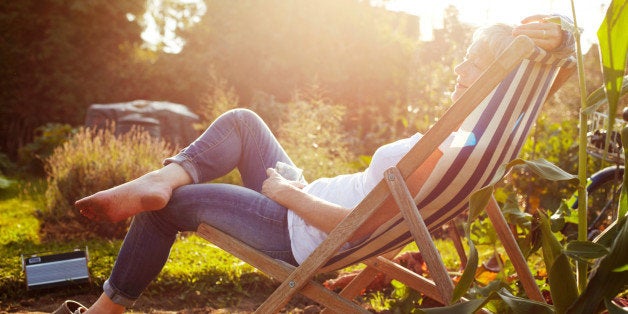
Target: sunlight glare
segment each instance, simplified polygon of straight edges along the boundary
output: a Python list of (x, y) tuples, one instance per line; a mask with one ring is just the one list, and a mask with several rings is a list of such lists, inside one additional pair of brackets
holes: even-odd
[[(504, 0), (449, 0), (441, 1), (419, 0), (389, 0), (385, 5), (387, 9), (394, 11), (400, 11), (420, 16), (421, 40), (432, 40), (432, 29), (438, 29), (443, 27), (443, 11), (451, 4), (459, 10), (459, 19), (463, 22), (476, 26), (499, 22), (511, 24), (515, 24), (525, 17), (535, 14), (545, 14), (558, 13), (572, 18), (571, 0), (530, 0), (526, 1)], [(583, 48), (597, 42), (596, 33), (611, 0), (574, 0), (578, 26), (584, 29), (582, 36)]]

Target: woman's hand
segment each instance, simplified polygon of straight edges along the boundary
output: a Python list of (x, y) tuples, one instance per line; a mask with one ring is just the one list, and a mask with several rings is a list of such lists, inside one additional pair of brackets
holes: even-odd
[(295, 188), (300, 189), (303, 187), (303, 183), (295, 181), (291, 181), (284, 178), (273, 168), (269, 168), (266, 170), (268, 177), (262, 184), (262, 188), (261, 192), (268, 197), (280, 204), (284, 205), (284, 202), (282, 202), (282, 196), (284, 192)]
[(547, 21), (554, 16), (548, 15), (533, 15), (522, 20), (522, 25), (516, 26), (513, 31), (513, 36), (522, 35), (526, 35), (534, 41), (536, 45), (548, 51), (552, 51), (562, 45), (563, 39), (563, 32), (560, 25)]
[(303, 183), (288, 180), (284, 178), (273, 168), (266, 169), (268, 177), (263, 183), (261, 192), (265, 195), (279, 204), (289, 209), (295, 213), (308, 223), (324, 232), (329, 233), (351, 210), (306, 193), (301, 189)]

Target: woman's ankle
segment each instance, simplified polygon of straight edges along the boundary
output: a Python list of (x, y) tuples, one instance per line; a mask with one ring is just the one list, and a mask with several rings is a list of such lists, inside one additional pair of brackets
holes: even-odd
[(115, 303), (104, 293), (102, 293), (97, 301), (93, 305), (89, 307), (86, 313), (101, 314), (117, 314), (124, 313), (125, 307), (121, 305)]

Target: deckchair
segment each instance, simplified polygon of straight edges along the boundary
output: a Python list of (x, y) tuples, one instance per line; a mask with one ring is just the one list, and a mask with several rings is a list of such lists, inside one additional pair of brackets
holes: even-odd
[[(338, 313), (368, 312), (351, 300), (371, 279), (376, 272), (382, 271), (433, 299), (445, 304), (450, 302), (454, 285), (431, 239), (430, 231), (440, 227), (467, 209), (469, 195), (490, 182), (499, 166), (516, 158), (546, 98), (564, 79), (559, 73), (569, 73), (568, 69), (573, 69), (573, 60), (558, 59), (535, 46), (529, 38), (520, 35), (513, 42), (445, 114), (396, 165), (385, 172), (384, 177), (356, 208), (330, 232), (325, 241), (298, 267), (275, 260), (213, 227), (203, 224), (198, 228), (197, 234), (281, 282), (279, 286), (256, 311), (262, 313), (274, 313), (283, 308), (295, 294), (299, 293)], [(411, 195), (405, 181), (458, 127), (474, 134), (476, 144), (461, 147), (457, 154), (442, 156), (417, 195)], [(527, 277), (524, 288), (530, 299), (543, 300), (512, 234), (493, 198), (487, 210), (494, 223), (499, 230), (500, 238), (522, 281)], [(378, 228), (372, 235), (355, 247), (340, 251), (351, 235), (391, 197), (395, 199), (400, 214)], [(368, 266), (346, 289), (337, 294), (312, 279), (314, 275), (344, 268), (358, 263), (363, 263)], [(427, 279), (390, 261), (391, 257), (412, 240), (416, 242), (428, 266), (431, 279)]]

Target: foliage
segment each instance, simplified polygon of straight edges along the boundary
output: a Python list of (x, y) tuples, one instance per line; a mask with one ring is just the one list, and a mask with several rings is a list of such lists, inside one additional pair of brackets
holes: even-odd
[[(69, 287), (64, 293), (68, 295), (87, 293), (97, 295), (102, 291), (101, 286), (109, 276), (122, 241), (97, 238), (82, 239), (73, 237), (65, 238), (58, 234), (47, 234), (42, 228), (42, 216), (38, 214), (44, 206), (45, 180), (43, 186), (30, 184), (26, 181), (19, 180), (18, 184), (23, 191), (0, 201), (0, 244), (0, 292), (0, 311), (6, 311), (34, 295), (50, 294), (50, 291), (30, 292), (24, 288), (25, 276), (21, 264), (21, 255), (48, 252), (63, 252), (75, 249), (88, 249), (89, 257), (88, 266), (92, 283), (86, 286)], [(183, 235), (176, 240), (164, 269), (155, 282), (150, 285), (144, 294), (146, 298), (157, 297), (162, 298), (165, 294), (184, 299), (189, 306), (205, 306), (222, 307), (235, 304), (240, 300), (258, 292), (263, 292), (275, 286), (272, 280), (250, 266), (242, 263), (234, 257), (196, 236)], [(64, 288), (58, 288), (55, 292), (60, 292)]]
[[(539, 212), (540, 226), (540, 234), (553, 305), (551, 308), (545, 305), (537, 304), (525, 299), (519, 299), (512, 309), (516, 312), (531, 306), (547, 311), (561, 313), (590, 313), (599, 311), (604, 301), (607, 307), (611, 305), (609, 300), (614, 297), (625, 288), (626, 278), (626, 257), (625, 250), (628, 237), (628, 228), (625, 223), (626, 217), (619, 219), (614, 226), (605, 231), (606, 235), (598, 238), (598, 243), (586, 241), (573, 241), (566, 243), (561, 243), (560, 238), (555, 236), (549, 221), (543, 212)], [(512, 169), (515, 165), (524, 163), (537, 175), (545, 179), (554, 180), (574, 180), (574, 176), (568, 174), (561, 169), (546, 161), (538, 161), (532, 162), (521, 160), (516, 160), (504, 166), (502, 170), (498, 171), (490, 185), (476, 192), (471, 196), (470, 203), (469, 224), (476, 219), (488, 202), (495, 189), (494, 184), (501, 180), (507, 169)], [(574, 267), (571, 260), (589, 263), (597, 259), (595, 270), (584, 292), (580, 293), (577, 286)], [(471, 267), (466, 268), (456, 290), (467, 291), (466, 286), (460, 287), (464, 283), (469, 284), (472, 282), (466, 278), (472, 278), (476, 270), (475, 264), (478, 258), (473, 248), (475, 244), (469, 241), (470, 250), (469, 263)], [(469, 311), (474, 311), (484, 306), (486, 301), (496, 298), (494, 293), (487, 297), (478, 299), (465, 305), (447, 307), (443, 310), (458, 313), (465, 313)], [(500, 298), (510, 306), (512, 295), (505, 299), (502, 292), (497, 292)]]
[[(577, 121), (567, 119), (560, 122), (552, 122), (547, 116), (542, 114), (537, 120), (529, 138), (524, 145), (520, 154), (520, 158), (528, 160), (545, 159), (569, 173), (576, 173), (575, 161), (577, 157), (577, 145), (575, 136), (577, 128)], [(522, 205), (528, 213), (533, 213), (539, 209), (548, 209), (553, 210), (559, 207), (560, 202), (574, 191), (575, 187), (573, 183), (562, 181), (549, 182), (531, 174), (528, 167), (516, 167), (510, 174), (509, 179), (510, 187), (519, 195), (523, 196)]]
[(135, 130), (116, 137), (113, 126), (107, 129), (95, 131), (88, 128), (80, 128), (77, 132), (69, 141), (58, 147), (46, 162), (46, 169), (48, 176), (48, 188), (46, 192), (47, 204), (47, 217), (52, 220), (69, 219), (78, 219), (82, 222), (85, 229), (76, 232), (84, 232), (88, 230), (94, 230), (104, 236), (122, 236), (125, 232), (124, 223), (116, 224), (112, 227), (107, 227), (111, 224), (99, 224), (88, 220), (77, 213), (73, 206), (74, 201), (91, 194), (124, 183), (160, 167), (160, 163), (163, 158), (174, 153), (163, 140), (152, 138), (148, 133)]
[(344, 132), (343, 123), (345, 112), (344, 108), (326, 103), (321, 99), (297, 99), (281, 107), (284, 111), (281, 117), (282, 122), (277, 131), (277, 136), (282, 145), (295, 164), (300, 168), (304, 169), (304, 177), (309, 181), (322, 177), (328, 177), (346, 173), (351, 173), (356, 171), (350, 163), (355, 157), (346, 144), (347, 138)]
[(26, 168), (26, 170), (32, 173), (40, 175), (44, 175), (44, 161), (53, 153), (54, 149), (64, 143), (76, 131), (68, 124), (52, 123), (48, 123), (35, 129), (36, 135), (33, 141), (19, 149), (19, 162), (21, 166)]
[[(348, 164), (358, 154), (363, 161), (380, 144), (428, 128), (447, 107), (449, 86), (454, 82), (453, 65), (462, 58), (472, 28), (459, 22), (454, 8), (448, 8), (445, 28), (436, 32), (434, 42), (418, 43), (415, 18), (372, 7), (362, 0), (287, 1), (269, 0), (250, 2), (207, 0), (207, 11), (199, 23), (186, 23), (185, 17), (201, 13), (177, 1), (163, 1), (174, 10), (154, 11), (156, 23), (166, 28), (168, 18), (177, 20), (176, 31), (187, 44), (180, 54), (166, 54), (159, 50), (145, 49), (141, 42), (141, 26), (147, 25), (142, 16), (146, 1), (136, 0), (123, 2), (63, 0), (36, 1), (6, 1), (0, 3), (0, 73), (4, 79), (0, 84), (0, 95), (4, 101), (0, 109), (0, 144), (3, 152), (13, 159), (21, 146), (26, 151), (45, 151), (56, 137), (32, 141), (36, 128), (48, 122), (79, 125), (88, 104), (143, 98), (165, 99), (186, 104), (202, 115), (207, 124), (219, 113), (235, 105), (249, 104), (267, 120), (298, 165), (304, 168), (309, 179), (362, 167), (368, 162)], [(69, 224), (62, 216), (75, 217), (70, 204), (76, 198), (125, 181), (158, 166), (162, 147), (152, 148), (159, 155), (156, 159), (140, 154), (140, 162), (126, 162), (133, 154), (112, 155), (123, 148), (86, 151), (84, 161), (75, 160), (91, 136), (81, 131), (51, 157), (48, 170), (56, 173), (49, 181), (48, 207), (39, 228), (45, 228), (53, 218)], [(539, 123), (533, 139), (524, 149), (524, 158), (546, 158), (571, 172), (573, 164), (572, 139), (568, 134), (575, 124), (569, 121), (553, 123), (574, 115), (573, 96), (577, 83), (557, 93), (557, 102), (548, 109), (554, 114)], [(539, 222), (530, 215), (522, 214), (517, 206), (522, 203), (525, 208), (554, 209), (569, 185), (548, 183), (531, 176), (526, 168), (517, 168), (509, 179), (516, 193), (508, 194), (504, 188), (498, 191), (511, 208), (506, 208), (529, 243), (529, 253), (535, 249), (531, 238), (539, 234), (525, 228), (538, 228)], [(162, 283), (168, 288), (195, 280), (181, 273)], [(307, 90), (316, 85), (316, 96), (293, 96), (296, 90)], [(109, 265), (116, 253), (107, 253), (111, 248), (103, 248), (103, 264)], [(597, 73), (587, 69), (587, 79), (599, 87)], [(597, 51), (593, 50), (585, 61), (597, 66)], [(482, 238), (486, 226), (477, 223), (472, 230)], [(304, 153), (300, 149), (315, 150), (320, 161)], [(108, 265), (97, 269), (97, 278), (104, 278)], [(608, 18), (610, 29), (619, 29), (611, 23), (626, 19)], [(299, 116), (313, 117), (304, 128)], [(93, 137), (103, 147), (114, 144)], [(614, 0), (615, 7), (623, 8), (624, 1)], [(602, 46), (602, 58), (608, 57), (608, 50)], [(530, 191), (538, 192), (542, 196), (536, 200)], [(74, 184), (88, 186), (85, 190), (76, 188)], [(205, 283), (211, 288), (220, 280)], [(502, 293), (498, 295), (505, 302), (509, 297)], [(72, 167), (76, 161), (83, 171)], [(14, 270), (5, 273), (19, 277)], [(82, 135), (84, 144), (75, 141)], [(599, 288), (592, 282), (590, 290)], [(496, 289), (489, 299), (500, 292)], [(229, 283), (222, 287), (236, 287)]]
[(86, 106), (93, 103), (137, 97), (140, 92), (151, 90), (144, 88), (140, 75), (145, 72), (133, 58), (133, 48), (141, 43), (140, 27), (128, 21), (127, 14), (141, 15), (144, 8), (144, 0), (113, 2), (105, 0), (86, 1), (68, 0), (2, 1), (0, 5), (0, 61), (0, 75), (4, 78), (0, 83), (0, 98), (4, 100), (0, 110), (0, 145), (12, 159), (16, 158), (17, 149), (32, 140), (35, 128), (50, 122), (76, 124), (82, 123)]
[(628, 39), (623, 32), (628, 28), (628, 9), (626, 8), (627, 2), (624, 0), (612, 0), (607, 11), (606, 16), (597, 33), (600, 46), (600, 50), (605, 84), (604, 85), (609, 107), (609, 120), (614, 121), (616, 110), (616, 106), (619, 100), (626, 67), (628, 47)]
[(201, 98), (202, 106), (197, 111), (201, 118), (201, 121), (194, 128), (200, 131), (203, 131), (220, 115), (228, 110), (237, 108), (239, 104), (239, 99), (232, 86), (229, 86), (227, 81), (223, 78), (219, 78), (217, 74), (213, 73), (208, 84), (206, 95)]
[[(622, 87), (622, 82), (626, 69), (626, 63), (628, 43), (622, 33), (628, 23), (628, 12), (625, 0), (613, 0), (610, 4), (605, 18), (598, 32), (599, 43), (604, 75), (604, 85), (608, 102), (608, 108), (609, 126), (613, 124), (616, 112), (616, 107)], [(587, 107), (587, 99), (583, 55), (580, 45), (580, 33), (574, 13), (574, 24), (572, 28), (575, 36), (578, 62), (578, 73), (580, 92), (581, 110), (585, 111)], [(587, 195), (584, 185), (586, 177), (586, 167), (587, 153), (584, 145), (580, 145), (578, 157), (578, 173), (581, 183), (578, 188), (578, 203), (586, 204)], [(578, 240), (587, 241), (587, 219), (588, 215), (586, 206), (579, 206), (578, 213)], [(587, 286), (587, 264), (582, 261), (576, 261), (579, 292), (585, 290)], [(586, 115), (581, 112), (579, 139), (580, 143), (586, 143)], [(622, 203), (626, 200), (625, 189), (623, 189), (619, 207), (620, 211), (628, 206)], [(610, 134), (608, 131), (605, 143), (609, 144)], [(574, 1), (572, 0), (571, 4), (574, 9)]]
[[(167, 38), (164, 28), (176, 21), (175, 32), (186, 45), (178, 55), (146, 48), (141, 41), (142, 28), (149, 24), (149, 18), (142, 16), (147, 1), (136, 0), (120, 3), (101, 0), (87, 2), (75, 0), (44, 0), (38, 1), (3, 2), (0, 7), (2, 78), (0, 96), (6, 101), (0, 110), (0, 146), (13, 159), (17, 159), (17, 149), (33, 141), (34, 129), (48, 122), (65, 123), (75, 126), (80, 125), (89, 104), (144, 99), (166, 100), (187, 105), (196, 113), (207, 109), (207, 94), (225, 82), (242, 106), (252, 106), (258, 94), (270, 95), (282, 104), (291, 102), (294, 92), (316, 85), (325, 92), (328, 103), (341, 104), (354, 114), (346, 118), (345, 125), (358, 138), (364, 139), (354, 151), (368, 155), (379, 145), (395, 137), (429, 125), (434, 114), (446, 109), (448, 87), (453, 81), (452, 67), (455, 61), (461, 59), (471, 27), (459, 23), (455, 9), (448, 10), (447, 28), (436, 34), (434, 42), (424, 44), (417, 41), (419, 30), (417, 17), (388, 11), (358, 0), (288, 1), (269, 0), (250, 2), (238, 2), (219, 0), (205, 1), (205, 12), (192, 4), (173, 1), (163, 1), (164, 10), (151, 10), (159, 34)], [(194, 17), (193, 23), (185, 19)]]

